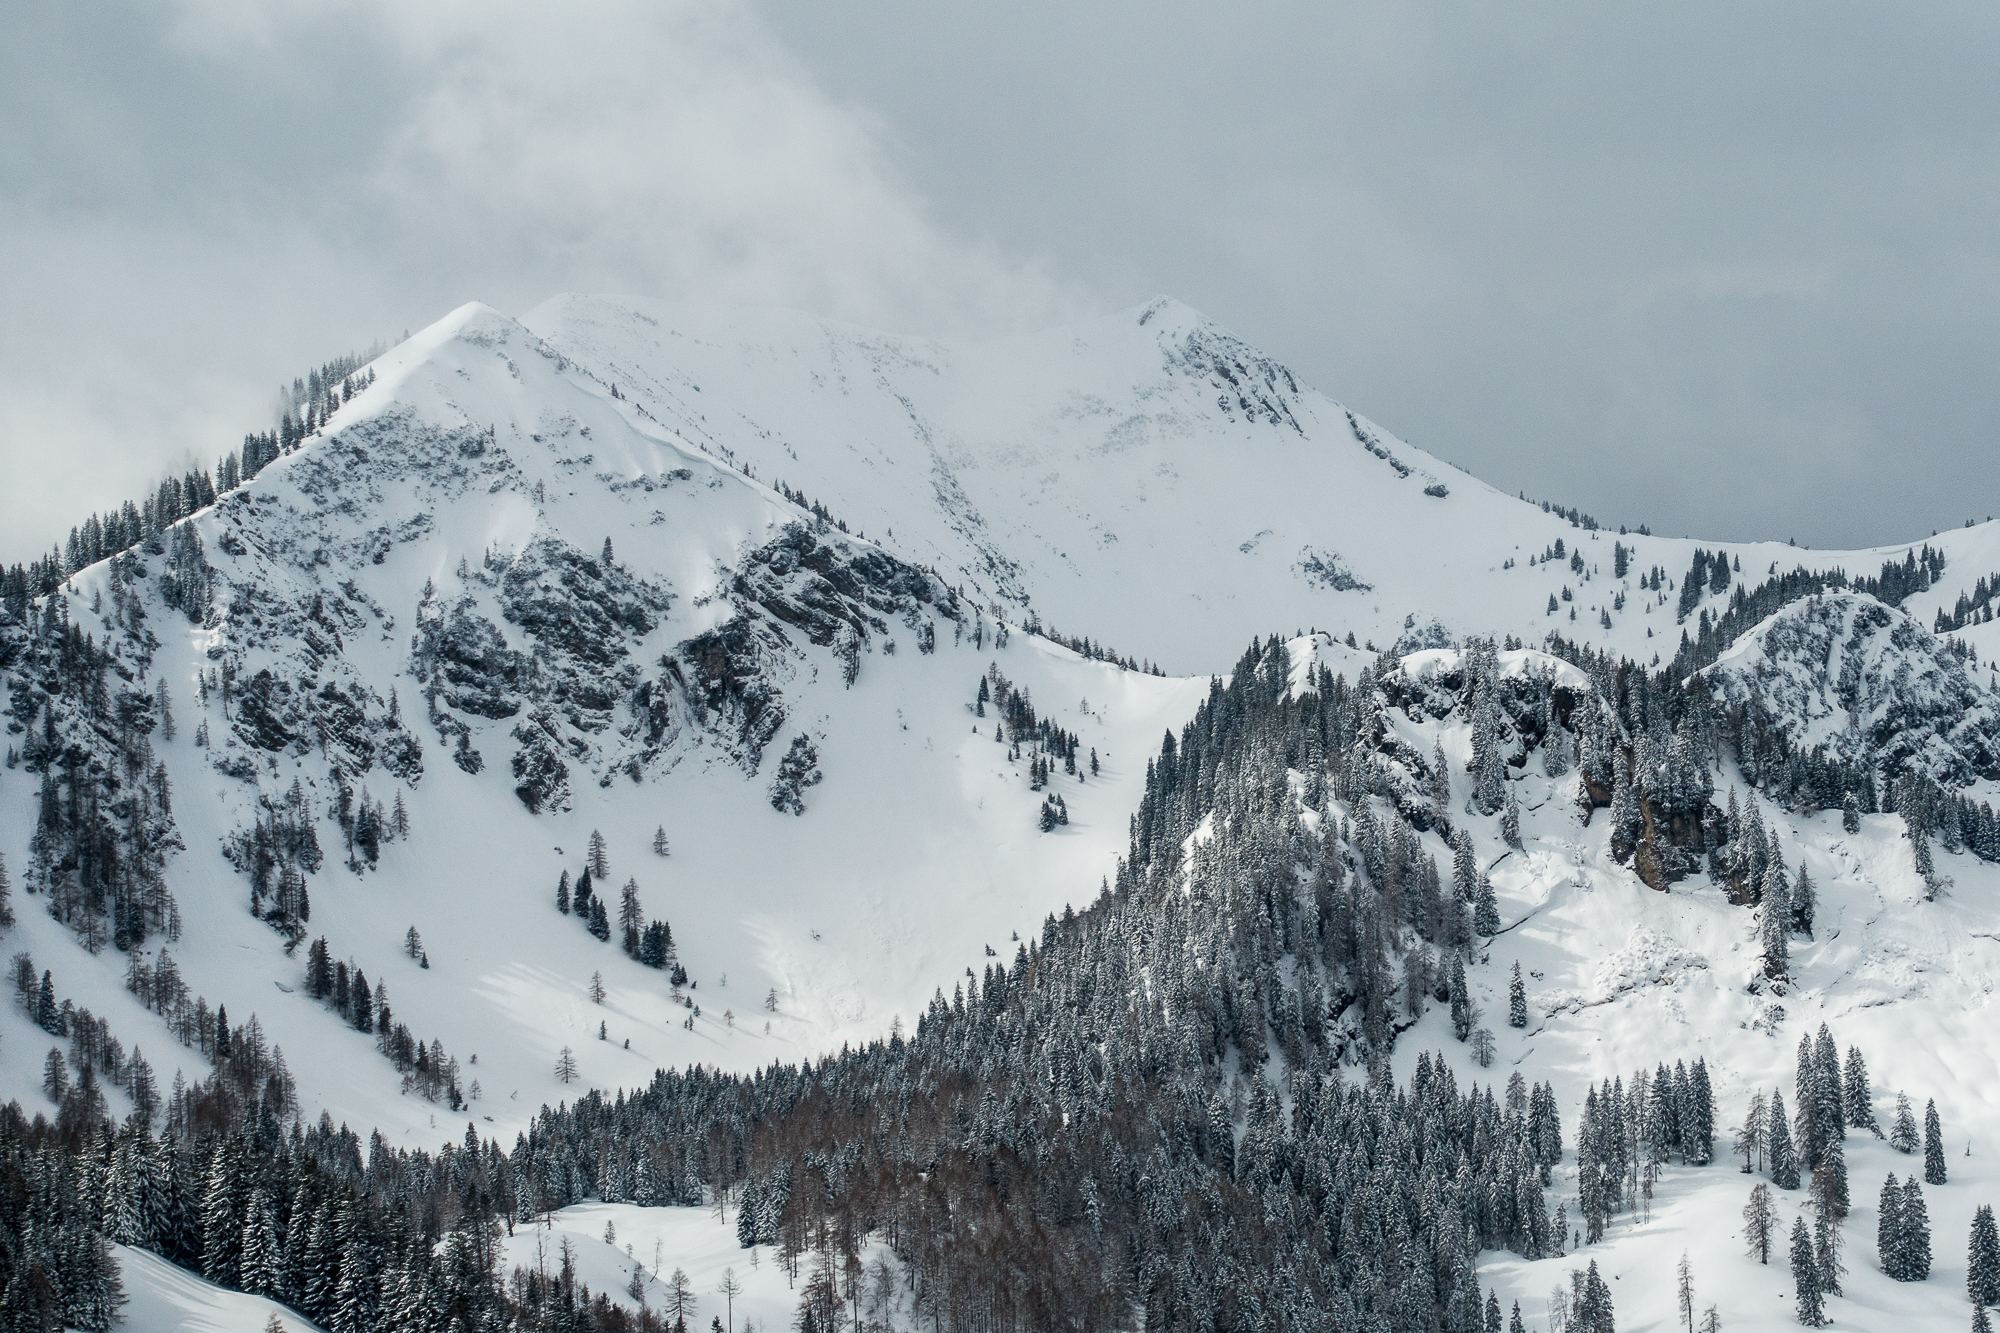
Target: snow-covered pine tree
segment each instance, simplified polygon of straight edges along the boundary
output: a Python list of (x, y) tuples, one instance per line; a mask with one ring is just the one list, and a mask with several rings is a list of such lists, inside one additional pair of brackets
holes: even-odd
[(1803, 1215), (1795, 1218), (1790, 1244), (1790, 1265), (1795, 1294), (1795, 1315), (1799, 1322), (1808, 1327), (1820, 1327), (1826, 1322), (1822, 1281), (1811, 1236)]
[(1813, 938), (1816, 903), (1816, 890), (1802, 860), (1798, 874), (1790, 890), (1791, 931), (1809, 940)]
[(663, 969), (672, 965), (675, 960), (675, 951), (670, 927), (666, 921), (657, 919), (646, 924), (642, 935), (638, 957), (641, 963), (652, 968)]
[(1489, 877), (1482, 872), (1478, 876), (1474, 905), (1473, 930), (1479, 935), (1490, 939), (1498, 934), (1501, 928), (1494, 889)]
[(1431, 766), (1431, 805), (1433, 822), (1441, 828), (1449, 826), (1450, 800), (1450, 770), (1440, 738), (1434, 738)]
[(619, 914), (619, 929), (622, 948), (626, 954), (634, 959), (638, 958), (645, 918), (639, 899), (636, 878), (629, 878), (621, 892), (621, 904)]
[(1770, 1101), (1769, 1121), (1766, 1135), (1772, 1183), (1776, 1188), (1787, 1190), (1798, 1189), (1800, 1182), (1800, 1166), (1781, 1093), (1774, 1089)]
[(1900, 1091), (1897, 1095), (1897, 1104), (1888, 1138), (1890, 1145), (1900, 1152), (1913, 1155), (1923, 1146), (1919, 1128), (1907, 1095)]
[(1928, 1278), (1932, 1260), (1930, 1233), (1927, 1208), (1921, 1187), (1913, 1175), (1907, 1179), (1903, 1188), (1899, 1219), (1899, 1247), (1901, 1254), (1899, 1279), (1905, 1281), (1922, 1281)]
[(1844, 1295), (1841, 1283), (1841, 1274), (1846, 1271), (1840, 1255), (1842, 1239), (1840, 1223), (1845, 1211), (1817, 1206), (1813, 1226), (1813, 1242), (1816, 1265), (1823, 1293), (1829, 1295)]
[(1450, 1010), (1453, 1032), (1456, 1039), (1463, 1042), (1470, 1037), (1476, 1017), (1476, 1010), (1472, 1003), (1465, 974), (1463, 956), (1459, 951), (1453, 951), (1450, 972)]
[(1976, 1210), (1971, 1226), (1968, 1247), (1967, 1288), (1969, 1297), (1977, 1307), (2000, 1305), (2000, 1229), (1996, 1229), (1994, 1212), (1990, 1205), (1982, 1205)]
[(1508, 846), (1518, 851), (1523, 848), (1520, 810), (1510, 784), (1506, 789), (1501, 822), (1501, 836)]
[(1859, 801), (1855, 793), (1851, 789), (1846, 793), (1843, 803), (1842, 826), (1845, 833), (1854, 834), (1860, 831), (1861, 810)]
[(1902, 1219), (1903, 1191), (1892, 1171), (1887, 1177), (1878, 1198), (1877, 1246), (1879, 1264), (1885, 1275), (1897, 1280), (1907, 1280), (1902, 1275)]
[(1543, 771), (1550, 778), (1560, 778), (1569, 772), (1575, 761), (1575, 745), (1567, 730), (1555, 713), (1552, 697), (1548, 702), (1546, 728), (1541, 742)]
[(1482, 679), (1476, 690), (1473, 711), (1473, 788), (1469, 798), (1469, 811), (1491, 816), (1499, 811), (1504, 800), (1505, 778), (1505, 750), (1504, 733), (1507, 725), (1494, 693)]
[(569, 874), (565, 868), (560, 874), (556, 897), (556, 906), (558, 911), (563, 914), (568, 914), (571, 910), (571, 888)]
[(1476, 896), (1479, 874), (1478, 858), (1469, 831), (1461, 827), (1453, 838), (1453, 886), (1455, 898), (1460, 902), (1470, 904)]
[(1844, 1112), (1847, 1125), (1852, 1128), (1871, 1130), (1877, 1138), (1883, 1137), (1872, 1106), (1872, 1091), (1865, 1061), (1858, 1047), (1850, 1046), (1847, 1056), (1843, 1081)]
[(608, 877), (608, 863), (606, 843), (600, 831), (593, 829), (589, 840), (587, 856), (587, 868), (596, 879), (602, 880)]
[(1528, 1020), (1524, 981), (1519, 963), (1517, 960), (1513, 966), (1510, 980), (1509, 999), (1509, 1025), (1517, 1029), (1527, 1027)]
[(1714, 1115), (1715, 1108), (1712, 1087), (1704, 1058), (1698, 1057), (1690, 1070), (1687, 1094), (1683, 1109), (1683, 1146), (1687, 1161), (1694, 1165), (1706, 1165), (1713, 1160), (1715, 1130)]
[(1610, 1290), (1600, 1273), (1596, 1261), (1592, 1259), (1581, 1282), (1577, 1283), (1571, 1307), (1568, 1326), (1572, 1333), (1615, 1333), (1615, 1312)]
[(1788, 887), (1782, 866), (1773, 861), (1766, 869), (1762, 883), (1762, 901), (1759, 920), (1759, 938), (1766, 977), (1779, 981), (1789, 976), (1789, 953), (1790, 913)]
[(656, 856), (667, 857), (670, 853), (670, 846), (669, 841), (662, 825), (656, 827), (651, 846), (652, 851)]
[(1932, 1185), (1944, 1185), (1947, 1179), (1945, 1152), (1942, 1144), (1941, 1125), (1934, 1099), (1928, 1101), (1924, 1121), (1924, 1132), (1925, 1182)]
[(775, 810), (803, 815), (805, 807), (802, 797), (803, 790), (822, 781), (816, 748), (804, 733), (794, 737), (786, 754), (781, 760), (769, 793), (771, 804)]

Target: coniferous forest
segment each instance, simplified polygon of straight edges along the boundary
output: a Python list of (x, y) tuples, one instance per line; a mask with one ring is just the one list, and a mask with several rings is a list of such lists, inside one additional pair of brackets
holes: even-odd
[[(657, 1328), (557, 1278), (499, 1271), (495, 1234), (588, 1196), (647, 1205), (732, 1201), (740, 1240), (776, 1248), (822, 1328), (846, 1319), (865, 1242), (888, 1245), (920, 1317), (941, 1326), (1006, 1329), (1147, 1327), (1485, 1330), (1494, 1304), (1473, 1273), (1482, 1249), (1540, 1258), (1592, 1240), (1663, 1171), (1712, 1161), (1716, 1118), (1704, 1068), (1663, 1070), (1564, 1109), (1544, 1085), (1461, 1086), (1442, 1061), (1419, 1058), (1413, 1082), (1392, 1085), (1385, 1060), (1396, 1031), (1432, 1004), (1463, 1006), (1467, 966), (1480, 966), (1479, 875), (1443, 876), (1396, 805), (1394, 780), (1370, 758), (1385, 694), (1324, 674), (1307, 693), (1287, 689), (1288, 649), (1276, 640), (1256, 646), (1152, 761), (1127, 860), (1094, 905), (1053, 919), (1009, 961), (935, 998), (911, 1034), (750, 1077), (662, 1069), (645, 1092), (548, 1108), (512, 1146), (478, 1138), (415, 1154), (331, 1125), (288, 1123), (279, 1065), (219, 1015), (211, 1081), (162, 1096), (160, 1114), (109, 1124), (88, 1088), (71, 1090), (55, 1122), (12, 1106), (0, 1120), (10, 1309), (22, 1328), (52, 1316), (82, 1328), (106, 1328), (116, 1283), (103, 1241), (145, 1246), (221, 1285), (277, 1297), (335, 1330)], [(1581, 1115), (1583, 1188), (1574, 1219), (1552, 1186), (1568, 1119)], [(1579, 1254), (1578, 1317), (1609, 1328), (1609, 1294)], [(1215, 834), (1180, 851), (1205, 819)]]

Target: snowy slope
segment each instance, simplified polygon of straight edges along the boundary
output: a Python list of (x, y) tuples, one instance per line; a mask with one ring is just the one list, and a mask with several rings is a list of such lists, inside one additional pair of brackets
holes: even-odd
[[(378, 381), (313, 443), (191, 521), (222, 578), (213, 624), (198, 625), (155, 603), (146, 624), (162, 639), (138, 685), (165, 680), (180, 715), (178, 740), (152, 739), (172, 778), (181, 851), (167, 872), (185, 921), (172, 953), (193, 988), (241, 1019), (252, 1011), (289, 1059), (307, 1111), (429, 1137), (442, 1108), (408, 1094), (370, 1042), (301, 994), (303, 955), (248, 912), (249, 884), (220, 849), (298, 780), (315, 814), (328, 863), (309, 879), (312, 936), (362, 968), (421, 1039), (440, 1039), (484, 1095), (469, 1109), (505, 1131), (574, 1089), (553, 1075), (561, 1048), (572, 1047), (587, 1085), (642, 1085), (656, 1066), (701, 1062), (740, 1068), (823, 1053), (913, 1019), (932, 993), (1094, 888), (1113, 867), (1149, 753), (1207, 687), (1120, 670), (1020, 633), (997, 648), (993, 620), (929, 615), (939, 647), (924, 655), (912, 620), (871, 589), (892, 618), (859, 649), (856, 685), (845, 687), (836, 654), (762, 609), (744, 617), (738, 574), (778, 581), (751, 558), (803, 517), (770, 491), (663, 436), (502, 316), (471, 306), (377, 362)], [(592, 830), (608, 839), (613, 912), (619, 884), (636, 877), (646, 912), (670, 921), (700, 1014), (676, 1004), (663, 978), (554, 911), (557, 875), (579, 873)], [(1058, 778), (1071, 823), (1043, 835), (1025, 767), (971, 714), (982, 673), (994, 665), (1101, 760), (1098, 778)], [(113, 949), (91, 958), (26, 897), (13, 942), (156, 1063), (163, 1087), (183, 1052), (119, 985), (126, 961)], [(524, 569), (549, 587), (609, 538), (648, 629), (583, 619), (590, 603), (560, 598), (539, 636), (500, 609)], [(735, 619), (763, 635), (723, 665), (762, 672), (772, 754), (748, 757), (743, 707), (706, 686), (695, 658), (676, 659), (690, 685), (671, 688), (664, 656)], [(414, 831), (366, 874), (351, 874), (331, 809), (336, 763), (385, 806), (400, 792)], [(509, 767), (526, 720), (545, 716), (569, 768), (567, 808), (528, 812)], [(788, 740), (814, 736), (823, 777), (799, 818), (773, 810), (768, 789)], [(0, 853), (17, 872), (28, 866), (37, 777), (0, 769)], [(79, 575), (67, 602), (96, 640), (124, 642), (103, 564)], [(442, 642), (438, 726), (427, 723), (419, 641), (434, 625)], [(39, 1060), (6, 1060), (2, 1094), (38, 1102)], [(200, 709), (198, 673), (234, 666), (240, 698), (227, 718), (217, 689)], [(263, 670), (287, 693), (254, 721), (243, 685)], [(620, 698), (597, 715), (573, 693), (609, 676)], [(41, 1051), (41, 1038), (11, 1009), (5, 1049)], [(468, 661), (517, 653), (527, 666), (480, 677)], [(362, 720), (315, 702), (327, 683), (342, 686)], [(421, 763), (407, 780), (386, 770), (405, 737)], [(478, 775), (452, 761), (459, 731), (483, 760)], [(818, 541), (862, 560), (873, 549), (830, 532)], [(412, 925), (428, 947), (429, 969), (402, 955)], [(640, 710), (620, 672), (658, 688)], [(670, 857), (651, 854), (655, 827), (668, 831)], [(600, 971), (609, 995), (600, 1008), (586, 994)], [(591, 639), (576, 653), (562, 646), (581, 623)], [(393, 690), (407, 725), (388, 721)], [(556, 679), (557, 694), (517, 682)]]
[[(1071, 328), (976, 346), (906, 339), (784, 311), (696, 309), (626, 298), (561, 296), (522, 317), (530, 329), (696, 447), (802, 491), (857, 527), (978, 596), (1037, 611), (1044, 621), (1186, 673), (1221, 670), (1252, 636), (1313, 626), (1389, 646), (1412, 617), (1464, 633), (1538, 640), (1552, 629), (1642, 661), (1671, 657), (1680, 635), (1673, 590), (1650, 598), (1636, 589), (1638, 577), (1656, 565), (1677, 585), (1698, 548), (1727, 551), (1747, 584), (1800, 565), (1870, 576), (1920, 543), (1856, 552), (1805, 551), (1780, 541), (1726, 544), (1615, 532), (1647, 514), (1600, 515), (1614, 531), (1591, 533), (1494, 489), (1343, 407), (1187, 306), (1168, 298)], [(1929, 539), (1949, 560), (1943, 584), (1909, 603), (1920, 624), (2000, 564), (2000, 528), (1990, 523)], [(1626, 579), (1613, 579), (1613, 542), (1634, 551)], [(1529, 565), (1561, 538), (1565, 559)], [(1598, 619), (1623, 594), (1609, 630)]]
[[(746, 1070), (877, 1036), (1097, 887), (1123, 852), (1148, 761), (1256, 634), (1320, 628), (1291, 644), (1296, 688), (1320, 665), (1353, 680), (1404, 639), (1403, 674), (1430, 687), (1455, 672), (1466, 635), (1565, 636), (1649, 662), (1680, 643), (1676, 590), (1637, 586), (1655, 565), (1677, 583), (1700, 547), (1740, 562), (1731, 591), (1800, 565), (1866, 576), (1910, 547), (1843, 553), (1589, 532), (1466, 476), (1345, 410), (1184, 306), (1165, 301), (1055, 333), (973, 348), (902, 339), (781, 312), (697, 310), (566, 296), (519, 320), (469, 305), (378, 360), (376, 381), (301, 449), (191, 521), (218, 576), (213, 614), (197, 624), (161, 602), (157, 553), (139, 581), (94, 565), (66, 589), (67, 614), (98, 643), (118, 644), (138, 690), (168, 684), (179, 734), (151, 740), (172, 781), (177, 849), (165, 872), (184, 921), (171, 950), (194, 990), (259, 1024), (287, 1054), (304, 1110), (430, 1147), (474, 1118), (505, 1142), (544, 1104), (693, 1062)], [(1979, 1164), (2000, 1127), (2000, 1066), (1985, 1035), (2000, 964), (2000, 868), (1938, 851), (1944, 894), (1927, 894), (1896, 816), (1761, 811), (1821, 887), (1818, 938), (1794, 944), (1795, 984), (1781, 997), (1756, 984), (1756, 921), (1699, 873), (1659, 894), (1609, 855), (1607, 819), (1582, 821), (1573, 774), (1550, 780), (1533, 764), (1511, 776), (1526, 848), (1510, 852), (1491, 817), (1467, 820), (1498, 890), (1504, 928), (1473, 975), (1501, 1063), (1477, 1070), (1435, 1012), (1398, 1045), (1398, 1070), (1441, 1048), (1466, 1082), (1551, 1079), (1570, 1117), (1590, 1082), (1701, 1054), (1716, 1074), (1719, 1124), (1733, 1126), (1753, 1089), (1790, 1088), (1792, 1049), (1823, 1021), (1869, 1056), (1879, 1097), (1937, 1098), (1954, 1154), (1952, 1184), (1932, 1193), (1936, 1275), (1918, 1290), (1871, 1269), (1874, 1186), (1910, 1160), (1854, 1140), (1849, 1294), (1836, 1327), (1878, 1327), (1885, 1311), (1963, 1323), (1960, 1235), (1998, 1179)], [(1944, 578), (1893, 614), (1866, 598), (1833, 595), (1781, 611), (1711, 669), (1726, 703), (1761, 701), (1806, 745), (1911, 740), (1963, 777), (1993, 733), (1991, 672), (1946, 654), (1922, 627), (2000, 561), (2000, 529), (1990, 524), (1923, 539), (1948, 557)], [(304, 951), (250, 912), (250, 882), (221, 852), (298, 782), (328, 859), (310, 878), (312, 937), (386, 987), (398, 1019), (447, 1048), (480, 1096), (461, 1114), (407, 1091), (373, 1043), (301, 993)], [(1779, 1270), (1747, 1271), (1734, 1235), (1748, 1182), (1725, 1165), (1669, 1175), (1647, 1221), (1619, 1220), (1603, 1257), (1627, 1328), (1670, 1327), (1672, 1258), (1688, 1248), (1732, 1328), (1785, 1326)], [(741, 1251), (710, 1214), (589, 1204), (560, 1214), (592, 1287), (621, 1292), (631, 1268), (684, 1265), (706, 1290)], [(17, 887), (8, 951), (24, 950), (170, 1080), (206, 1071), (120, 983), (128, 960), (113, 948), (91, 955)], [(681, 992), (553, 908), (557, 875), (578, 873), (593, 829), (608, 840), (609, 893), (631, 876), (647, 913), (670, 921), (692, 985)], [(974, 703), (991, 667), (1101, 761), (1096, 776), (1054, 776), (1071, 822), (1043, 833), (1027, 766)], [(126, 1258), (136, 1326), (261, 1327), (265, 1312)], [(333, 816), (339, 773), (386, 805), (400, 795), (414, 831), (355, 872)], [(40, 1059), (52, 1042), (11, 1005), (0, 1006), (0, 1095), (41, 1109)], [(0, 853), (19, 884), (29, 866), (39, 777), (0, 768)], [(1447, 753), (1461, 809), (1471, 733), (1462, 711), (1395, 723), (1413, 754)], [(1535, 1304), (1570, 1264), (1487, 1255), (1483, 1277)], [(822, 775), (793, 816), (769, 799), (780, 760), (803, 735)], [(1183, 674), (1126, 672), (1018, 630), (1029, 619)], [(1533, 648), (1501, 653), (1501, 676), (1587, 690), (1583, 672)], [(1500, 1024), (1512, 962), (1530, 975), (1533, 1022), (1521, 1033)], [(750, 1283), (759, 1327), (791, 1307), (772, 1266)], [(508, 1258), (533, 1267), (561, 1237), (513, 1237)], [(199, 703), (202, 677), (228, 666), (235, 693)], [(827, 508), (825, 524), (772, 488), (779, 480)], [(125, 598), (144, 605), (149, 648), (119, 614)], [(1959, 633), (1987, 659), (2000, 640), (1983, 624)], [(1632, 550), (1627, 577), (1613, 577), (1613, 542)], [(414, 926), (429, 966), (402, 952)], [(555, 1077), (566, 1046), (580, 1081)]]
[(114, 1248), (126, 1297), (121, 1317), (125, 1328), (153, 1333), (263, 1333), (275, 1323), (285, 1333), (318, 1333), (319, 1326), (274, 1301), (216, 1286), (148, 1251), (120, 1245)]
[[(1944, 1123), (1951, 1182), (1926, 1189), (1935, 1259), (1930, 1281), (1910, 1286), (1883, 1276), (1874, 1249), (1875, 1197), (1886, 1172), (1922, 1175), (1922, 1162), (1859, 1134), (1847, 1139), (1854, 1208), (1845, 1226), (1846, 1295), (1828, 1302), (1835, 1329), (1881, 1329), (1890, 1315), (1912, 1328), (1960, 1329), (1971, 1318), (1964, 1294), (1964, 1238), (1975, 1208), (1999, 1195), (2000, 1060), (1988, 1038), (2000, 973), (2000, 868), (1964, 854), (1937, 858), (1950, 890), (1928, 902), (1898, 816), (1865, 816), (1859, 834), (1843, 833), (1838, 811), (1796, 815), (1753, 795), (1731, 768), (1718, 779), (1757, 804), (1793, 867), (1809, 867), (1820, 894), (1815, 939), (1792, 942), (1793, 983), (1780, 997), (1761, 981), (1755, 916), (1699, 874), (1660, 894), (1610, 857), (1606, 819), (1582, 825), (1573, 797), (1575, 776), (1550, 781), (1531, 766), (1516, 780), (1527, 850), (1511, 853), (1480, 820), (1471, 820), (1498, 894), (1503, 928), (1469, 976), (1499, 1049), (1492, 1069), (1479, 1069), (1436, 1011), (1398, 1042), (1396, 1071), (1407, 1078), (1420, 1051), (1443, 1051), (1464, 1083), (1502, 1084), (1510, 1072), (1552, 1081), (1569, 1116), (1565, 1145), (1573, 1150), (1574, 1114), (1590, 1085), (1702, 1056), (1715, 1081), (1718, 1162), (1705, 1168), (1669, 1168), (1646, 1215), (1620, 1214), (1603, 1245), (1530, 1264), (1508, 1253), (1485, 1255), (1480, 1276), (1539, 1325), (1547, 1296), (1571, 1268), (1593, 1259), (1614, 1282), (1621, 1329), (1675, 1328), (1674, 1263), (1689, 1252), (1701, 1308), (1717, 1303), (1726, 1329), (1795, 1329), (1782, 1254), (1766, 1269), (1745, 1257), (1741, 1211), (1754, 1181), (1729, 1162), (1728, 1144), (1754, 1092), (1792, 1094), (1797, 1043), (1828, 1023), (1841, 1049), (1858, 1045), (1869, 1062), (1878, 1119), (1888, 1127), (1897, 1091), (1907, 1092), (1919, 1111), (1934, 1097)], [(1505, 1026), (1508, 978), (1517, 961), (1527, 979), (1531, 1021), (1523, 1031)], [(1411, 724), (1407, 737), (1427, 750), (1436, 736), (1451, 750), (1460, 725)], [(1804, 1192), (1778, 1192), (1782, 1238), (1805, 1205)]]

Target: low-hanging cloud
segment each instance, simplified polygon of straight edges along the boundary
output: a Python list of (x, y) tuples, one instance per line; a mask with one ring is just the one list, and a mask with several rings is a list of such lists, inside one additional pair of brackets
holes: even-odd
[(356, 1), (276, 6), (190, 1), (179, 6), (136, 5), (116, 17), (37, 14), (0, 69), (11, 147), (0, 150), (0, 244), (29, 260), (0, 274), (0, 437), (15, 474), (0, 503), (9, 561), (45, 548), (78, 520), (190, 458), (208, 461), (266, 418), (275, 385), (323, 358), (427, 322), (470, 298), (516, 312), (564, 289), (633, 292), (684, 300), (785, 305), (877, 326), (952, 334), (1001, 330), (1060, 319), (1080, 309), (1078, 295), (1034, 265), (943, 227), (897, 167), (869, 115), (827, 98), (746, 5), (662, 2), (562, 5)]

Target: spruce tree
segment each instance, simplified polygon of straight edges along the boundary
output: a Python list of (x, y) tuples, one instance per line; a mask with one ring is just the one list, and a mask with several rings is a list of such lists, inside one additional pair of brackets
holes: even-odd
[(1808, 939), (1813, 938), (1816, 903), (1816, 890), (1802, 861), (1797, 877), (1792, 886), (1790, 899), (1791, 919), (1791, 928), (1794, 933)]
[(1434, 739), (1433, 752), (1431, 759), (1431, 800), (1433, 821), (1441, 827), (1448, 826), (1450, 809), (1450, 771), (1440, 739)]
[(264, 1189), (252, 1190), (248, 1214), (245, 1220), (240, 1240), (240, 1281), (242, 1289), (257, 1295), (276, 1298), (281, 1294), (281, 1250)]
[(1772, 1183), (1777, 1188), (1787, 1190), (1798, 1189), (1800, 1182), (1800, 1165), (1797, 1159), (1781, 1093), (1774, 1090), (1770, 1103), (1770, 1117), (1767, 1139)]
[(622, 890), (619, 923), (621, 946), (626, 954), (636, 959), (638, 955), (644, 923), (644, 916), (638, 895), (638, 888), (635, 878), (629, 878)]
[(1462, 1042), (1469, 1038), (1476, 1017), (1466, 980), (1462, 955), (1453, 950), (1450, 974), (1450, 1013), (1454, 1037)]
[(1691, 1164), (1705, 1165), (1713, 1160), (1715, 1130), (1714, 1123), (1714, 1101), (1711, 1083), (1704, 1058), (1698, 1057), (1690, 1071), (1688, 1095), (1685, 1112), (1684, 1149)]
[(1816, 1139), (1823, 1155), (1828, 1149), (1828, 1145), (1837, 1145), (1845, 1138), (1844, 1092), (1838, 1051), (1827, 1026), (1821, 1023), (1814, 1045), (1814, 1068), (1813, 1107)]
[(593, 829), (589, 840), (587, 856), (587, 868), (596, 879), (601, 880), (608, 876), (608, 862), (605, 839), (598, 830)]
[(1790, 1247), (1790, 1264), (1795, 1290), (1795, 1313), (1799, 1322), (1808, 1327), (1818, 1327), (1826, 1323), (1822, 1283), (1812, 1241), (1804, 1217), (1795, 1218)]
[(1818, 1166), (1821, 1151), (1820, 1122), (1817, 1112), (1817, 1068), (1815, 1047), (1811, 1035), (1802, 1035), (1798, 1049), (1795, 1073), (1795, 1117), (1794, 1142), (1803, 1170), (1809, 1173)]
[(1899, 1091), (1897, 1098), (1897, 1105), (1888, 1139), (1891, 1146), (1905, 1154), (1914, 1154), (1922, 1144), (1916, 1120), (1907, 1095)]
[(1924, 1132), (1925, 1182), (1932, 1185), (1944, 1185), (1947, 1179), (1945, 1154), (1943, 1149), (1940, 1120), (1933, 1100), (1928, 1101), (1924, 1122)]
[(1903, 1276), (1904, 1251), (1902, 1245), (1903, 1226), (1902, 1221), (1903, 1192), (1892, 1171), (1885, 1181), (1878, 1199), (1877, 1247), (1879, 1264), (1885, 1275), (1900, 1281), (1908, 1279)]
[(1845, 832), (1849, 834), (1859, 833), (1861, 826), (1861, 813), (1859, 800), (1851, 789), (1846, 793), (1843, 803), (1842, 825)]
[(1904, 1256), (1902, 1267), (1905, 1281), (1924, 1281), (1929, 1275), (1932, 1256), (1927, 1208), (1921, 1187), (1913, 1176), (1907, 1179), (1903, 1189), (1900, 1216), (1900, 1245)]
[(1812, 1229), (1815, 1261), (1823, 1293), (1830, 1295), (1844, 1295), (1839, 1275), (1845, 1270), (1840, 1258), (1840, 1216), (1822, 1207), (1817, 1212)]
[(1976, 1306), (2000, 1306), (2000, 1230), (1996, 1230), (1995, 1215), (1990, 1205), (1982, 1205), (1977, 1209), (1971, 1226), (1968, 1250), (1967, 1288), (1969, 1297)]
[(1773, 861), (1765, 873), (1762, 889), (1763, 897), (1760, 924), (1760, 939), (1765, 975), (1774, 980), (1782, 980), (1789, 976), (1789, 955), (1790, 913), (1786, 880), (1782, 867)]
[(1850, 1046), (1847, 1057), (1843, 1083), (1846, 1123), (1850, 1128), (1871, 1130), (1878, 1138), (1883, 1136), (1872, 1107), (1872, 1090), (1865, 1062), (1858, 1047)]
[(208, 1281), (224, 1287), (235, 1287), (240, 1279), (239, 1260), (242, 1224), (240, 1214), (242, 1186), (241, 1171), (234, 1139), (224, 1139), (212, 1159), (200, 1208), (202, 1237), (201, 1274)]
[(1494, 890), (1489, 877), (1482, 873), (1478, 877), (1474, 911), (1473, 929), (1478, 935), (1490, 938), (1497, 935), (1501, 929)]
[(1517, 1029), (1527, 1027), (1528, 1017), (1524, 982), (1519, 962), (1513, 964), (1510, 982), (1509, 997), (1509, 1025)]
[(1479, 877), (1477, 854), (1468, 830), (1460, 828), (1453, 840), (1453, 882), (1455, 896), (1459, 902), (1471, 903), (1476, 896)]

